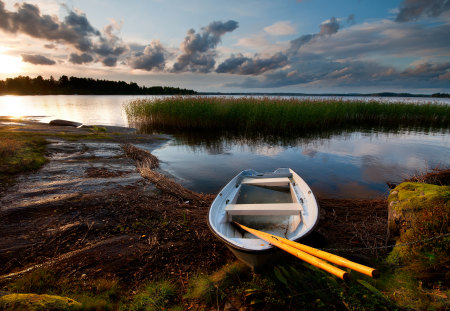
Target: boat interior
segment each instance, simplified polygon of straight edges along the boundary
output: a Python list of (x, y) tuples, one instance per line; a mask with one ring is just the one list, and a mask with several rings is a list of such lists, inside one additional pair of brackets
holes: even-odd
[(255, 249), (263, 249), (269, 247), (267, 243), (242, 230), (233, 224), (233, 220), (246, 226), (276, 235), (288, 238), (295, 238), (300, 235), (305, 226), (302, 220), (302, 216), (304, 201), (304, 196), (293, 177), (291, 173), (281, 177), (279, 173), (275, 177), (265, 175), (261, 176), (242, 176), (223, 189), (223, 194), (227, 197), (223, 198), (225, 207), (218, 216), (216, 224), (220, 233), (226, 237), (229, 241), (237, 245), (241, 245)]

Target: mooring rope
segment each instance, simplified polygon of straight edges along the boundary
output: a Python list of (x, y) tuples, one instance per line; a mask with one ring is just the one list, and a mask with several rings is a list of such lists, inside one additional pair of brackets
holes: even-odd
[(351, 252), (363, 250), (368, 250), (387, 249), (391, 248), (408, 246), (421, 243), (424, 243), (442, 238), (448, 236), (450, 236), (450, 233), (446, 233), (441, 235), (421, 240), (417, 240), (415, 241), (402, 243), (398, 244), (382, 246), (374, 247), (354, 248), (349, 248), (345, 249), (339, 248), (319, 248), (320, 250), (325, 251), (349, 251)]

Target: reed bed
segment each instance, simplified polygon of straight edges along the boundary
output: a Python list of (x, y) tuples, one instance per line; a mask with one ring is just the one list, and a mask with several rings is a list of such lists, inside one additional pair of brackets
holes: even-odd
[(132, 101), (125, 105), (125, 110), (130, 124), (151, 126), (154, 130), (224, 130), (242, 133), (251, 132), (257, 132), (261, 134), (282, 134), (287, 135), (302, 131), (311, 131), (324, 129), (357, 126), (387, 126), (426, 127), (445, 129), (449, 128), (450, 122), (450, 106), (432, 103), (425, 104), (396, 102), (397, 103), (384, 103), (376, 101), (344, 101), (337, 99), (300, 99), (243, 97), (239, 98), (219, 97), (183, 97), (178, 96), (158, 99), (140, 99)]

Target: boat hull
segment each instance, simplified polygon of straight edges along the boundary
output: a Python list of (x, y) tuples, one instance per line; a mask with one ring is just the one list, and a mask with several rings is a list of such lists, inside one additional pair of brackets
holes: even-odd
[(279, 260), (284, 254), (280, 251), (275, 249), (271, 250), (261, 253), (257, 253), (245, 251), (240, 250), (229, 245), (226, 245), (229, 250), (233, 253), (236, 258), (244, 263), (248, 266), (253, 269), (262, 267), (270, 265)]
[[(298, 214), (291, 216), (270, 216), (269, 219), (287, 219), (285, 217), (291, 217), (288, 219), (294, 219), (297, 217), (297, 227), (293, 227), (290, 222), (289, 232), (286, 226), (286, 237), (294, 241), (299, 241), (313, 231), (318, 222), (319, 208), (312, 191), (302, 179), (290, 169), (279, 169), (271, 173), (267, 173), (261, 174), (251, 170), (243, 171), (230, 181), (221, 191), (213, 202), (209, 211), (208, 220), (208, 225), (213, 234), (226, 245), (229, 250), (240, 260), (252, 268), (256, 268), (275, 263), (286, 254), (266, 242), (244, 232), (240, 232), (238, 228), (233, 225), (232, 218), (229, 213), (230, 207), (235, 208), (237, 205), (240, 210), (246, 209), (249, 204), (239, 206), (240, 202), (235, 198), (239, 198), (239, 190), (242, 184), (257, 183), (282, 183), (289, 179), (292, 198), (297, 204), (301, 204), (300, 216), (301, 222), (298, 221)], [(249, 207), (252, 212), (255, 207), (260, 212), (266, 213), (266, 206), (269, 205), (271, 209), (270, 203), (260, 208), (255, 205)], [(245, 216), (247, 220), (259, 222), (259, 216)], [(253, 180), (247, 181), (248, 176), (258, 176)], [(282, 237), (283, 233), (269, 232)], [(287, 204), (275, 204), (275, 206), (285, 207)], [(277, 208), (268, 213), (278, 212)], [(240, 215), (233, 210), (234, 215)], [(269, 230), (276, 230), (271, 226)], [(245, 176), (244, 180), (241, 176)], [(235, 216), (238, 218), (242, 216)]]

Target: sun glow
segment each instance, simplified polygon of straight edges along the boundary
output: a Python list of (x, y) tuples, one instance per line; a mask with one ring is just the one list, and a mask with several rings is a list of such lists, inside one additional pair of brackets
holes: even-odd
[(22, 66), (23, 64), (20, 57), (10, 56), (11, 55), (0, 54), (0, 73), (7, 74), (9, 74), (18, 73), (22, 71)]

